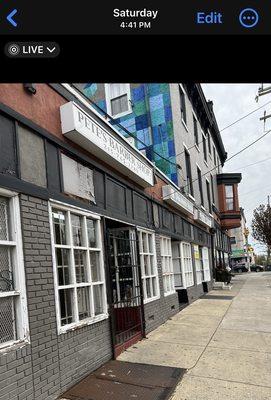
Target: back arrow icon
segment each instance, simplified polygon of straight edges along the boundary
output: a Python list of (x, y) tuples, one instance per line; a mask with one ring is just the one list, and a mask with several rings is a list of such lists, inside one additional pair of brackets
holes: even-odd
[(15, 27), (17, 27), (17, 23), (14, 19), (13, 21), (13, 16), (17, 13), (17, 9), (13, 9), (8, 15), (6, 18), (9, 23)]

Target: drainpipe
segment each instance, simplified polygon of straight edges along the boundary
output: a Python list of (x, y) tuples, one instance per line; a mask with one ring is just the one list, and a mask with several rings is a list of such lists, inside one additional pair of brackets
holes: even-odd
[[(147, 113), (148, 125), (150, 133), (151, 139), (151, 145), (153, 149), (153, 141), (154, 143), (153, 136), (152, 122), (151, 120), (150, 109), (149, 96), (148, 91), (147, 84), (144, 83), (143, 85), (144, 91), (145, 102)], [(152, 160), (153, 162), (155, 161), (153, 160)], [(153, 157), (154, 159), (154, 154)]]
[(211, 246), (212, 262), (212, 277), (214, 281), (215, 279), (215, 260), (216, 256), (215, 249), (215, 235), (216, 231), (215, 228), (211, 228), (210, 230), (211, 238)]

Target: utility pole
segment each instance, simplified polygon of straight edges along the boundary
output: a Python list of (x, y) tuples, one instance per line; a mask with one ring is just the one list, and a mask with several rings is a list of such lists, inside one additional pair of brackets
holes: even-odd
[[(249, 257), (249, 248), (248, 239), (249, 233), (249, 229), (245, 227), (245, 228), (243, 233), (245, 237), (245, 242), (246, 256)], [(250, 259), (249, 262), (249, 272), (251, 271), (250, 264)]]
[[(262, 84), (260, 88), (258, 90), (258, 95), (256, 97), (256, 102), (258, 102), (259, 97), (262, 96), (269, 94), (271, 94), (271, 86), (265, 87), (264, 89), (263, 84)], [(271, 118), (271, 114), (267, 114), (265, 110), (264, 113), (263, 117), (260, 118), (260, 121), (264, 120), (264, 130), (265, 128), (266, 120), (270, 118)]]

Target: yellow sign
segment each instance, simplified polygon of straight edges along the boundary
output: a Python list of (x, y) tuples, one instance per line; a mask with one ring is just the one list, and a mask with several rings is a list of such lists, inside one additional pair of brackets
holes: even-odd
[(198, 245), (194, 245), (194, 255), (195, 259), (199, 260), (200, 259), (199, 246)]

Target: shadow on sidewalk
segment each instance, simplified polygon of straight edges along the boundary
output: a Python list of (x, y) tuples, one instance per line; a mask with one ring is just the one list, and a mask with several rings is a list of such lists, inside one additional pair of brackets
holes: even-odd
[(177, 368), (126, 362), (112, 360), (89, 375), (58, 398), (64, 400), (126, 400), (130, 399), (139, 400), (165, 400), (169, 398), (176, 386), (180, 381), (187, 369)]

